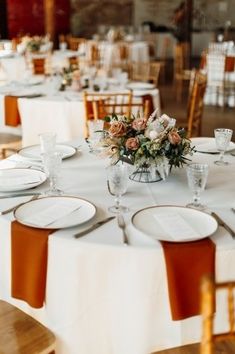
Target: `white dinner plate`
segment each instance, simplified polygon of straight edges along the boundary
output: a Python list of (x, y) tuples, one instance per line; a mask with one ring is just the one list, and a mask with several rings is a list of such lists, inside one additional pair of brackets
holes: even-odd
[(14, 168), (10, 169), (6, 169), (0, 170), (0, 191), (3, 192), (17, 191), (29, 189), (37, 186), (43, 183), (46, 179), (46, 174), (42, 171), (34, 169), (20, 168)]
[(155, 87), (155, 85), (150, 83), (140, 82), (134, 82), (127, 84), (127, 88), (133, 90), (147, 90), (154, 89)]
[[(192, 138), (192, 146), (195, 146), (195, 150), (198, 152), (215, 154), (219, 154), (219, 153), (216, 147), (215, 138), (211, 137), (203, 137), (199, 138)], [(229, 146), (226, 151), (231, 151), (235, 149), (235, 143), (231, 142), (230, 142)]]
[[(40, 145), (32, 145), (23, 148), (18, 151), (18, 154), (22, 156), (23, 157), (39, 161), (41, 161), (41, 152)], [(62, 159), (64, 159), (68, 158), (72, 156), (76, 153), (76, 149), (73, 147), (69, 145), (63, 144), (56, 144), (56, 151), (61, 152), (62, 154)]]
[(211, 215), (195, 209), (178, 206), (170, 206), (164, 205), (162, 206), (156, 206), (145, 208), (135, 213), (132, 218), (132, 223), (136, 229), (146, 234), (154, 239), (158, 240), (176, 242), (183, 242), (199, 240), (211, 235), (216, 231), (218, 224), (216, 220)]
[(16, 220), (22, 224), (29, 226), (38, 228), (53, 229), (57, 229), (66, 228), (82, 224), (88, 221), (94, 217), (96, 213), (96, 207), (90, 202), (86, 200), (77, 197), (69, 196), (54, 196), (50, 197), (45, 197), (35, 200), (27, 202), (16, 209), (14, 215)]

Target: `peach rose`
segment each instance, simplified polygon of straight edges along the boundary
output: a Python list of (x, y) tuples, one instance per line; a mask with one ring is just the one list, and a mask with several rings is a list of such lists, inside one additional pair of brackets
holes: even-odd
[(136, 131), (140, 131), (145, 129), (146, 128), (147, 120), (143, 118), (139, 118), (135, 119), (132, 123), (133, 130), (134, 128)]
[(137, 150), (139, 147), (139, 143), (138, 139), (133, 137), (134, 138), (128, 138), (126, 141), (125, 145), (127, 149), (132, 150)]
[(181, 138), (179, 134), (175, 131), (171, 131), (170, 133), (169, 131), (168, 138), (168, 139), (172, 145), (176, 145), (180, 143), (182, 139)]
[(126, 131), (126, 127), (124, 123), (122, 122), (114, 121), (116, 122), (112, 122), (109, 129), (109, 133), (114, 137), (120, 137), (125, 135)]

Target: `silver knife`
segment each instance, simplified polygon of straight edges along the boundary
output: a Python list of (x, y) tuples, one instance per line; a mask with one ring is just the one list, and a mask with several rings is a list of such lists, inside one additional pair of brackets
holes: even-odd
[(214, 217), (220, 226), (224, 227), (224, 229), (225, 229), (229, 232), (233, 239), (234, 237), (235, 239), (235, 231), (230, 228), (223, 220), (219, 215), (213, 212), (212, 211), (211, 216), (213, 216)]
[(89, 227), (85, 230), (78, 233), (74, 235), (74, 238), (79, 238), (96, 229), (102, 225), (110, 221), (115, 218), (115, 216), (111, 216), (103, 220), (97, 222)]
[(0, 195), (0, 199), (12, 198), (16, 197), (31, 196), (38, 195), (42, 194), (38, 192), (37, 193), (35, 192), (31, 192), (33, 193), (27, 192), (29, 193), (18, 193), (18, 194), (16, 193), (14, 194)]

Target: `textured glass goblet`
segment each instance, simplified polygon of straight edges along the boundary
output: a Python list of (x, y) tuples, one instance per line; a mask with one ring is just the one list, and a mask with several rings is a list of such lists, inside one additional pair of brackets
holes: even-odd
[(216, 146), (218, 151), (220, 152), (219, 160), (214, 161), (214, 163), (220, 166), (228, 165), (229, 163), (226, 161), (224, 161), (224, 154), (228, 147), (231, 140), (232, 135), (234, 130), (222, 128), (219, 128), (214, 130)]
[(206, 164), (201, 164), (193, 163), (187, 166), (187, 172), (188, 184), (190, 189), (193, 193), (193, 202), (187, 204), (187, 207), (196, 208), (194, 209), (202, 210), (206, 208), (206, 206), (200, 203), (200, 197), (201, 193), (205, 188), (205, 187), (207, 180), (209, 168), (210, 167)]
[(115, 196), (115, 205), (112, 206), (108, 208), (109, 211), (113, 213), (118, 213), (130, 211), (129, 210), (126, 206), (121, 205), (121, 199), (122, 195), (126, 192), (128, 184), (129, 177), (128, 168), (126, 164), (116, 164), (118, 165), (113, 165), (108, 167), (107, 170), (107, 183), (110, 194)]
[(59, 174), (61, 169), (62, 159), (62, 153), (58, 152), (53, 151), (55, 152), (43, 153), (42, 156), (42, 160), (45, 172), (49, 178), (50, 187), (49, 190), (45, 191), (44, 195), (48, 196), (61, 195), (63, 194), (63, 191), (59, 189), (58, 188), (57, 186)]

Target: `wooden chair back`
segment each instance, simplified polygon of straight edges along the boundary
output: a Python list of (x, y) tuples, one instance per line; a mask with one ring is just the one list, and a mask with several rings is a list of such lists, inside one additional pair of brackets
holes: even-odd
[(189, 92), (188, 110), (187, 119), (187, 135), (189, 138), (193, 137), (197, 137), (201, 135), (201, 122), (203, 113), (204, 103), (204, 96), (206, 88), (206, 76), (196, 71), (191, 80), (194, 82), (191, 84), (191, 88)]
[(67, 36), (68, 49), (69, 48), (71, 50), (76, 51), (78, 50), (80, 45), (86, 42), (86, 39), (84, 38), (69, 36)]
[[(200, 354), (211, 354), (215, 353), (215, 346), (217, 342), (229, 340), (233, 345), (233, 349), (235, 349), (235, 310), (234, 299), (235, 281), (227, 282), (215, 283), (214, 280), (209, 277), (205, 277), (202, 282), (201, 291), (202, 297), (201, 308), (203, 320), (202, 329), (202, 339), (200, 349)], [(216, 295), (223, 290), (227, 295), (227, 302), (228, 324), (228, 330), (222, 333), (215, 334), (213, 326), (216, 300)], [(228, 353), (230, 352), (228, 349)]]
[(131, 76), (132, 80), (137, 81), (149, 82), (153, 83), (156, 87), (158, 86), (159, 76), (161, 67), (161, 63), (159, 62), (140, 63), (136, 62), (132, 62), (131, 65)]
[(182, 43), (177, 43), (174, 48), (174, 76), (175, 78), (177, 74), (181, 74), (184, 70), (188, 70), (190, 65), (189, 64), (189, 48), (190, 50), (189, 44), (188, 42), (184, 42)]
[[(235, 287), (235, 281), (215, 283), (215, 282), (209, 275), (202, 278), (201, 287), (201, 303), (202, 325), (202, 335), (201, 342), (159, 351), (151, 354), (226, 354), (235, 354), (235, 305), (234, 301)], [(215, 313), (216, 295), (223, 295), (223, 297), (227, 303), (228, 324), (226, 332), (214, 334), (214, 323)], [(224, 295), (227, 295), (225, 299)], [(223, 294), (219, 293), (223, 292)]]
[(21, 353), (34, 354), (32, 353), (45, 354), (49, 354), (55, 353), (55, 338), (54, 334), (40, 323), (14, 306), (4, 301), (0, 300), (0, 352), (6, 354)]

